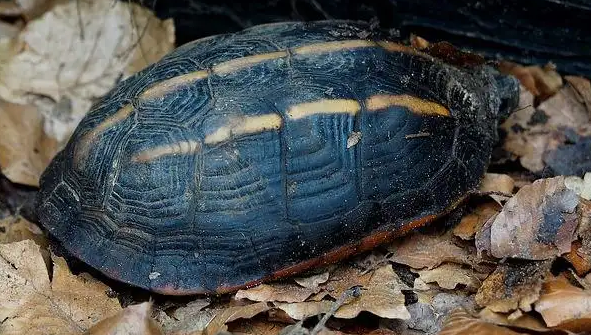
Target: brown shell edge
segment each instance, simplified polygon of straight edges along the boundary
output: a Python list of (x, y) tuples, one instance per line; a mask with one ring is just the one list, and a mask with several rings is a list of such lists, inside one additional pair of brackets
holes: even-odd
[(426, 216), (420, 218), (403, 225), (400, 229), (389, 231), (378, 231), (362, 239), (356, 243), (339, 247), (328, 252), (318, 257), (299, 263), (277, 271), (263, 278), (235, 286), (219, 286), (215, 291), (195, 290), (179, 290), (169, 286), (157, 288), (151, 288), (151, 291), (161, 294), (173, 296), (182, 296), (202, 294), (216, 294), (220, 295), (234, 292), (238, 290), (250, 288), (266, 282), (286, 278), (303, 272), (310, 269), (336, 263), (344, 259), (363, 252), (368, 251), (382, 244), (393, 241), (395, 238), (403, 236), (409, 233), (413, 230), (424, 226), (450, 213), (468, 198), (473, 193), (469, 192), (440, 213)]

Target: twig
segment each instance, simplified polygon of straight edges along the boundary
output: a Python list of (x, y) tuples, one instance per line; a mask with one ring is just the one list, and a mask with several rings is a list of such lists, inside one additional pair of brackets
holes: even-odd
[(355, 299), (361, 295), (362, 286), (354, 286), (343, 293), (334, 303), (331, 308), (316, 325), (310, 332), (310, 335), (317, 335), (324, 327), (326, 323), (347, 300), (354, 297)]

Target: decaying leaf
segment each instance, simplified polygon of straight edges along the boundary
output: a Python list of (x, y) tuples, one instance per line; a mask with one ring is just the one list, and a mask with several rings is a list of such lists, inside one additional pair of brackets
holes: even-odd
[(577, 212), (578, 212), (578, 216), (579, 226), (576, 234), (580, 237), (581, 247), (576, 250), (578, 255), (586, 260), (591, 261), (591, 200), (581, 199)]
[(329, 280), (330, 274), (328, 271), (324, 271), (324, 272), (306, 277), (298, 277), (294, 278), (295, 282), (302, 286), (303, 287), (313, 290), (317, 290), (320, 284), (322, 284)]
[(99, 0), (95, 1), (69, 1), (55, 6), (41, 17), (30, 22), (17, 38), (16, 44), (20, 46), (19, 52), (9, 59), (0, 71), (0, 97), (13, 103), (34, 104), (46, 118), (44, 128), (47, 134), (61, 142), (66, 139), (90, 107), (94, 100), (109, 91), (121, 76), (126, 77), (160, 58), (172, 49), (174, 42), (174, 28), (171, 20), (160, 21), (147, 9), (133, 3), (124, 1)]
[[(558, 327), (564, 329), (569, 329), (584, 323), (591, 327), (591, 291), (582, 289), (574, 286), (563, 276), (551, 278), (544, 282), (540, 298), (535, 304), (535, 310), (542, 315), (543, 319), (549, 327)], [(563, 327), (570, 322), (570, 327)]]
[(479, 318), (482, 320), (493, 324), (505, 326), (510, 326), (523, 329), (538, 331), (544, 331), (549, 329), (544, 325), (542, 320), (536, 318), (530, 314), (524, 314), (519, 312), (510, 314), (494, 312), (487, 308), (485, 308), (478, 313)]
[(491, 200), (478, 205), (473, 211), (463, 217), (458, 225), (454, 227), (453, 232), (454, 235), (459, 237), (464, 240), (473, 240), (476, 234), (484, 225), (488, 220), (496, 215), (501, 211), (502, 207), (498, 202)]
[(438, 320), (438, 317), (434, 310), (432, 306), (428, 304), (420, 302), (406, 306), (410, 314), (410, 318), (405, 322), (408, 328), (428, 334), (435, 334), (439, 331), (440, 327)]
[(38, 246), (32, 241), (27, 240), (8, 244), (0, 244), (0, 319), (5, 321), (0, 324), (0, 334), (81, 334), (93, 324), (105, 318), (118, 312), (121, 308), (117, 299), (107, 297), (107, 286), (87, 276), (74, 276), (70, 272), (62, 258), (54, 258), (53, 281), (50, 282), (49, 275)]
[(486, 173), (481, 183), (479, 190), (484, 193), (491, 192), (496, 192), (511, 195), (513, 191), (515, 184), (514, 180), (508, 175), (504, 174), (490, 173)]
[(195, 334), (200, 335), (201, 333), (216, 315), (221, 312), (220, 307), (216, 308), (204, 309), (209, 303), (209, 301), (205, 299), (197, 299), (184, 306), (176, 308), (170, 315), (161, 310), (157, 312), (155, 318), (162, 327), (163, 331), (167, 334)]
[(262, 284), (249, 289), (238, 291), (235, 296), (235, 299), (247, 299), (253, 301), (268, 301), (289, 302), (303, 302), (309, 297), (317, 291), (294, 284), (286, 283), (273, 283), (271, 284)]
[(28, 20), (32, 19), (42, 14), (54, 4), (60, 1), (65, 1), (63, 0), (10, 0), (6, 1), (0, 2), (0, 14), (6, 16), (22, 16)]
[(332, 297), (335, 299), (339, 299), (346, 291), (356, 286), (366, 287), (369, 283), (371, 279), (371, 273), (365, 273), (351, 266), (341, 265), (332, 272), (329, 279), (326, 283), (320, 285), (320, 288), (328, 293)]
[(268, 321), (254, 320), (243, 320), (241, 319), (229, 325), (229, 331), (234, 335), (276, 335), (280, 333), (286, 326), (285, 324), (272, 322)]
[(19, 216), (10, 216), (0, 220), (0, 243), (4, 244), (26, 240), (32, 240), (41, 247), (48, 247), (48, 242), (46, 237), (38, 226)]
[(43, 126), (43, 118), (36, 108), (29, 106), (0, 102), (0, 137), (0, 167), (4, 175), (13, 182), (33, 186), (38, 186), (39, 178), (41, 174), (59, 148), (56, 140), (49, 137), (44, 133)]
[(86, 334), (93, 335), (117, 335), (121, 334), (130, 335), (163, 335), (162, 331), (160, 327), (151, 317), (151, 302), (145, 302), (140, 304), (129, 306), (115, 315), (105, 319), (99, 322), (86, 332)]
[[(587, 154), (590, 150), (585, 150), (591, 140), (591, 121), (584, 103), (578, 98), (578, 94), (572, 86), (568, 85), (564, 87), (556, 94), (540, 104), (537, 108), (533, 108), (533, 96), (528, 92), (522, 89), (520, 97), (520, 109), (511, 114), (507, 120), (502, 124), (502, 128), (507, 134), (504, 144), (504, 149), (520, 158), (521, 165), (533, 172), (542, 172), (546, 166), (551, 167), (554, 173), (566, 175), (580, 175), (587, 168), (591, 168)], [(568, 156), (567, 160), (561, 159)]]
[(226, 331), (228, 329), (226, 324), (232, 321), (242, 318), (249, 319), (260, 313), (264, 312), (270, 309), (269, 305), (265, 302), (260, 302), (252, 304), (239, 306), (229, 307), (219, 312), (207, 326), (203, 332), (203, 335), (215, 335), (222, 331)]
[[(570, 251), (571, 243), (574, 239), (574, 233), (577, 226), (577, 220), (575, 210), (579, 202), (579, 198), (575, 192), (565, 186), (565, 178), (561, 176), (553, 178), (536, 180), (532, 185), (524, 186), (505, 205), (503, 209), (490, 224), (485, 225), (484, 230), (489, 230), (477, 236), (479, 251), (488, 250), (492, 256), (499, 258), (508, 257), (535, 260), (551, 259)], [(491, 241), (482, 241), (489, 238)]]
[(396, 263), (404, 264), (416, 269), (429, 268), (433, 268), (445, 262), (450, 262), (469, 265), (473, 265), (477, 262), (474, 257), (467, 248), (462, 248), (453, 243), (453, 234), (449, 233), (441, 235), (428, 235), (417, 233), (406, 237), (396, 241), (388, 247), (392, 254), (390, 260)]
[(314, 301), (295, 303), (283, 303), (275, 304), (276, 308), (280, 309), (287, 313), (292, 319), (297, 320), (303, 320), (310, 317), (323, 314), (329, 312), (333, 306), (335, 302), (326, 300), (320, 301)]
[(407, 319), (411, 316), (404, 305), (405, 299), (401, 290), (409, 288), (401, 281), (393, 270), (391, 265), (387, 265), (377, 269), (372, 273), (371, 278), (367, 286), (363, 288), (362, 294), (358, 297), (340, 307), (334, 315), (338, 318), (355, 318), (361, 311), (366, 311), (383, 318), (396, 319)]
[(542, 100), (555, 94), (563, 85), (562, 78), (553, 64), (549, 63), (543, 67), (537, 66), (524, 66), (507, 61), (501, 61), (499, 68), (503, 73), (511, 74), (518, 78), (522, 85), (531, 93)]
[(430, 43), (429, 41), (422, 37), (415, 34), (411, 34), (410, 39), (410, 43), (412, 47), (419, 50), (423, 50), (429, 47)]
[(520, 309), (526, 312), (531, 311), (531, 305), (538, 299), (542, 284), (543, 279), (548, 273), (550, 268), (551, 262), (547, 261), (541, 262), (525, 262), (500, 264), (494, 272), (488, 276), (479, 289), (475, 297), (477, 304), (482, 307), (487, 307), (492, 311), (505, 313)]
[(574, 241), (571, 247), (571, 251), (562, 257), (567, 260), (573, 267), (578, 276), (582, 276), (591, 271), (591, 263), (588, 256), (584, 253), (578, 253), (582, 246), (580, 241)]
[(588, 112), (590, 119), (591, 117), (591, 80), (582, 77), (570, 76), (565, 76), (565, 81), (571, 86), (577, 97), (579, 101), (585, 105)]
[(582, 198), (586, 200), (591, 200), (591, 172), (587, 172), (583, 178), (576, 176), (571, 176), (565, 177), (565, 186), (570, 189), (571, 189), (578, 195)]
[(419, 286), (423, 283), (437, 283), (441, 288), (450, 289), (454, 289), (459, 285), (465, 286), (466, 290), (470, 292), (475, 292), (480, 287), (481, 281), (478, 277), (477, 273), (472, 269), (464, 267), (458, 264), (452, 263), (447, 263), (433, 269), (421, 270), (417, 271), (420, 277), (415, 279), (415, 287)]
[(439, 333), (439, 335), (488, 335), (492, 334), (497, 335), (510, 335), (527, 334), (520, 332), (514, 331), (508, 328), (489, 323), (476, 317), (474, 317), (462, 310), (458, 310), (449, 315), (449, 316), (446, 320), (443, 328)]

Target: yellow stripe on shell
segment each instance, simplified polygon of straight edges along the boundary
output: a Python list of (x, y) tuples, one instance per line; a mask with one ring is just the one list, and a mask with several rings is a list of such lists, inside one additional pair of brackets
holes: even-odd
[[(410, 47), (387, 41), (374, 41), (361, 39), (336, 41), (314, 43), (293, 48), (291, 52), (298, 55), (328, 53), (343, 50), (372, 47), (380, 47), (390, 52), (398, 52), (411, 53), (421, 56), (427, 56)], [(288, 114), (291, 118), (296, 119), (315, 114), (349, 113), (353, 115), (359, 112), (360, 108), (359, 104), (356, 100), (336, 99), (334, 100), (320, 100), (316, 102), (298, 104), (290, 108)], [(139, 95), (139, 101), (162, 97), (181, 86), (208, 78), (210, 70), (198, 70), (161, 81), (153, 85)], [(288, 50), (279, 51), (242, 57), (226, 61), (213, 66), (211, 71), (216, 74), (225, 74), (270, 60), (288, 57)], [(88, 154), (90, 143), (101, 133), (130, 116), (133, 110), (132, 105), (126, 105), (82, 138), (78, 144), (75, 155), (75, 161), (78, 162)], [(247, 129), (234, 126), (226, 126), (226, 129), (220, 128), (217, 133), (208, 135), (211, 142), (216, 138), (223, 138), (237, 134), (242, 131), (247, 134)], [(422, 106), (424, 111), (435, 110), (428, 104), (409, 103), (408, 98), (406, 102), (408, 106), (413, 107)], [(376, 96), (372, 101), (378, 104), (385, 99)], [(276, 125), (278, 120), (270, 122)], [(259, 129), (255, 126), (249, 126), (253, 129)], [(223, 134), (222, 130), (228, 132)]]
[(288, 54), (287, 51), (280, 51), (276, 52), (273, 52), (242, 57), (226, 61), (213, 66), (213, 73), (220, 75), (221, 74), (225, 74), (233, 72), (247, 67), (261, 63), (265, 61), (287, 57)]
[(408, 95), (396, 95), (380, 94), (378, 95), (373, 95), (366, 100), (366, 108), (370, 111), (376, 111), (385, 109), (389, 107), (396, 106), (404, 107), (416, 114), (434, 116), (439, 116), (450, 117), (450, 111), (445, 107), (438, 103)]
[(131, 104), (127, 104), (121, 108), (115, 113), (107, 118), (101, 123), (96, 126), (96, 127), (86, 134), (85, 133), (76, 144), (74, 151), (74, 164), (77, 165), (81, 163), (86, 156), (87, 158), (90, 148), (98, 135), (102, 133), (113, 126), (123, 121), (129, 117), (133, 112), (134, 108)]
[(290, 107), (287, 113), (288, 117), (292, 119), (300, 119), (311, 115), (320, 114), (346, 114), (355, 115), (362, 109), (358, 101), (351, 99), (322, 99), (316, 101), (297, 104)]
[(139, 96), (139, 99), (143, 100), (156, 98), (161, 97), (179, 87), (185, 84), (189, 84), (199, 80), (204, 79), (208, 77), (208, 70), (200, 70), (198, 71), (192, 72), (167, 79), (159, 82), (153, 85), (145, 91)]
[(237, 117), (229, 121), (226, 125), (222, 126), (212, 133), (206, 136), (204, 142), (207, 144), (215, 144), (223, 142), (237, 136), (260, 133), (264, 131), (277, 130), (282, 126), (282, 120), (281, 116), (275, 113), (270, 113), (261, 115)]
[(174, 155), (184, 155), (198, 153), (201, 149), (201, 143), (197, 141), (191, 140), (187, 140), (160, 146), (158, 146), (141, 151), (134, 155), (131, 160), (134, 162), (139, 162), (143, 163), (151, 161), (158, 159), (162, 157)]

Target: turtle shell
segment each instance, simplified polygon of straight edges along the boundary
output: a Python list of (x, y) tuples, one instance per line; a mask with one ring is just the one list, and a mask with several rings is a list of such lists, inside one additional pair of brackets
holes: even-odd
[(64, 149), (56, 156), (42, 176), (37, 206), (40, 223), (73, 255), (112, 278), (159, 293), (178, 294), (226, 292), (274, 278), (283, 277), (369, 249), (428, 222), (449, 210), (477, 187), (489, 162), (500, 114), (512, 106), (517, 95), (517, 84), (485, 66), (466, 68), (452, 66), (406, 46), (389, 41), (386, 36), (361, 23), (328, 21), (308, 23), (284, 23), (258, 26), (233, 34), (214, 36), (184, 45), (139, 73), (123, 81), (97, 103), (79, 125)]

